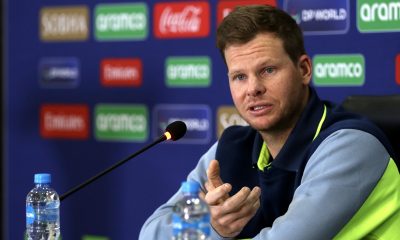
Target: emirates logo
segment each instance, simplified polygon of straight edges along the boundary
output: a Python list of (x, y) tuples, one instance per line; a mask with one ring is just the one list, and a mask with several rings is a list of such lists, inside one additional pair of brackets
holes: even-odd
[(206, 37), (209, 33), (209, 25), (210, 19), (209, 10), (209, 6), (208, 2), (188, 2), (182, 3), (159, 3), (155, 5), (154, 28), (155, 36), (159, 38), (179, 38), (202, 37)]

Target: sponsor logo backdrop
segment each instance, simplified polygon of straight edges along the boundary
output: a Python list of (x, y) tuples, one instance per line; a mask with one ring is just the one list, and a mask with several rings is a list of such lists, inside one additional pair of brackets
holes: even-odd
[(7, 239), (21, 239), (25, 226), (25, 212), (24, 201), (27, 193), (33, 186), (33, 173), (50, 172), (53, 176), (53, 186), (61, 194), (90, 177), (148, 144), (158, 136), (169, 122), (178, 119), (186, 121), (189, 131), (180, 142), (164, 143), (136, 158), (63, 201), (61, 205), (61, 226), (63, 239), (137, 239), (141, 227), (148, 216), (174, 193), (201, 156), (219, 137), (223, 129), (233, 124), (245, 124), (232, 105), (224, 63), (215, 47), (215, 32), (218, 23), (238, 4), (273, 4), (288, 11), (304, 30), (307, 50), (313, 61), (314, 70), (312, 83), (323, 98), (339, 103), (350, 94), (395, 94), (400, 92), (400, 17), (400, 0), (342, 0), (338, 1), (296, 0), (233, 0), (185, 1), (181, 0), (119, 1), (31, 1), (26, 8), (21, 0), (7, 0), (7, 6), (6, 77), (3, 82), (6, 91), (5, 162), (6, 179)]

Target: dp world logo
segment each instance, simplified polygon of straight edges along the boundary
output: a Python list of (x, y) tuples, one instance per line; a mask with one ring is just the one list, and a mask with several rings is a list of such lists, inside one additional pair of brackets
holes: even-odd
[(360, 32), (385, 32), (400, 31), (400, 0), (357, 0), (357, 26)]
[(322, 1), (320, 0), (285, 0), (284, 5), (284, 10), (288, 12), (296, 21), (302, 29), (305, 35), (324, 34), (343, 34), (347, 32), (349, 28), (350, 14), (349, 0)]
[(314, 56), (313, 61), (314, 70), (313, 75), (313, 81), (314, 85), (319, 86), (363, 86), (365, 79), (365, 63), (364, 56), (360, 54), (352, 54), (348, 55), (318, 55)]

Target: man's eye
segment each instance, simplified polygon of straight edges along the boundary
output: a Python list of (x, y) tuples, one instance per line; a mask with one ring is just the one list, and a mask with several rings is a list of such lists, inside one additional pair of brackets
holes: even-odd
[(270, 74), (274, 73), (275, 69), (276, 68), (270, 67), (268, 67), (264, 69), (264, 73), (266, 74)]
[(243, 74), (237, 74), (239, 75), (235, 75), (233, 78), (233, 80), (244, 80), (245, 79), (245, 75)]

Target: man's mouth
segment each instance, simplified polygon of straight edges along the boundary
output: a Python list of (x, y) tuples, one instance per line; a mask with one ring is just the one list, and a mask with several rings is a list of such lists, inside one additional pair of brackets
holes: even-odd
[(264, 105), (260, 106), (256, 106), (249, 108), (253, 111), (258, 111), (266, 108), (266, 106)]

